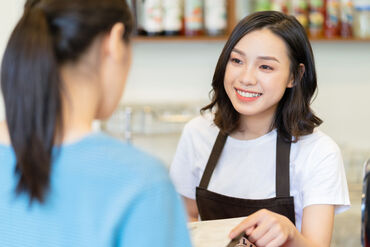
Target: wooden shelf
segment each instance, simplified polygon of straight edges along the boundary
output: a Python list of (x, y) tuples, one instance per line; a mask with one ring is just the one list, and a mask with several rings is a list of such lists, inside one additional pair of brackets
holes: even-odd
[(339, 38), (310, 38), (310, 41), (313, 42), (333, 43), (365, 43), (370, 42), (370, 39), (351, 38), (341, 38), (337, 37)]
[(133, 38), (134, 43), (135, 42), (199, 42), (213, 42), (226, 41), (228, 37), (228, 36), (225, 35), (221, 36), (208, 36), (204, 35), (202, 36), (154, 36), (150, 37), (142, 36), (137, 36)]
[[(141, 43), (160, 42), (215, 42), (224, 42), (228, 39), (228, 35), (218, 36), (208, 36), (204, 35), (202, 36), (153, 36), (149, 37), (145, 36), (137, 36), (133, 38), (134, 43), (135, 42)], [(370, 39), (348, 38), (341, 38), (337, 37), (339, 38), (310, 38), (310, 41), (314, 43), (318, 42), (331, 43), (366, 43), (370, 42)]]

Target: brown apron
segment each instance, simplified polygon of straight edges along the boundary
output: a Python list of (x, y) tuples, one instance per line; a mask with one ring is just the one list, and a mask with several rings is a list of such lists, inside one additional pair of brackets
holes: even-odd
[(266, 209), (285, 216), (295, 224), (294, 198), (290, 196), (289, 162), (291, 142), (285, 142), (279, 134), (277, 135), (276, 152), (276, 197), (272, 198), (255, 200), (230, 197), (207, 190), (211, 177), (221, 154), (227, 138), (227, 135), (220, 131), (218, 135), (212, 150), (204, 172), (199, 185), (196, 189), (196, 202), (201, 220), (212, 220), (248, 216), (261, 209)]

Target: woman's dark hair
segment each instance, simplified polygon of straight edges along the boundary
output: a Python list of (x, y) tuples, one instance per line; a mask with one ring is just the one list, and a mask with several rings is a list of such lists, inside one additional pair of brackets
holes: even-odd
[(23, 15), (17, 24), (11, 35), (6, 48), (1, 66), (1, 85), (5, 103), (6, 119), (12, 145), (16, 158), (16, 167), (15, 171), (19, 178), (17, 189), (17, 193), (25, 192), (29, 194), (31, 203), (34, 199), (43, 202), (50, 183), (51, 166), (53, 159), (52, 152), (57, 137), (63, 132), (62, 125), (62, 105), (61, 101), (62, 87), (59, 71), (60, 65), (69, 62), (76, 62), (92, 43), (98, 35), (108, 33), (115, 23), (124, 23), (125, 31), (122, 38), (128, 44), (133, 24), (131, 13), (125, 0), (28, 0), (25, 5)]
[[(311, 46), (305, 31), (299, 22), (292, 16), (288, 16), (282, 13), (274, 11), (264, 11), (254, 13), (240, 21), (233, 31), (224, 47), (217, 63), (212, 83), (212, 99), (211, 103), (201, 109), (202, 114), (205, 110), (215, 111), (214, 123), (224, 132), (229, 134), (239, 127), (239, 114), (234, 108), (226, 93), (224, 86), (224, 82), (225, 72), (230, 56), (232, 50), (242, 37), (255, 30), (268, 29), (283, 40), (286, 45), (291, 64), (290, 71), (294, 79), (294, 86), (291, 88), (287, 88), (277, 108), (271, 129), (276, 128), (279, 133), (287, 140), (297, 141), (300, 136), (312, 133), (314, 128), (321, 124), (322, 120), (316, 116), (310, 108), (311, 100), (317, 88), (317, 80), (313, 54)], [(305, 65), (305, 70), (303, 74), (299, 64)]]

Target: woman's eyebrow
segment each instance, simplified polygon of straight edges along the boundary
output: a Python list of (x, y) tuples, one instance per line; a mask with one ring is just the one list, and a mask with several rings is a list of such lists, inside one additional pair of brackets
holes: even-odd
[(275, 61), (279, 63), (281, 62), (276, 58), (272, 56), (258, 56), (257, 59), (264, 60), (268, 60)]
[[(258, 56), (257, 59), (264, 60), (276, 61), (276, 62), (280, 63), (280, 62), (276, 57), (270, 56)], [(233, 48), (232, 52), (235, 52), (245, 57), (246, 57), (246, 54), (242, 51), (236, 48)]]
[(234, 48), (233, 47), (232, 52), (235, 52), (243, 56), (246, 56), (246, 54), (242, 51), (236, 48)]

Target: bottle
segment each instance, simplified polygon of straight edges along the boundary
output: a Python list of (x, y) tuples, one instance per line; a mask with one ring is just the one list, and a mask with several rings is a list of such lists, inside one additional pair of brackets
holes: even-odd
[(182, 28), (183, 23), (182, 22), (182, 15), (183, 11), (182, 7), (182, 1), (180, 0), (162, 0), (163, 8), (163, 26), (164, 34), (168, 36), (176, 35), (180, 35)]
[(355, 5), (355, 11), (353, 29), (354, 27), (354, 36), (357, 38), (365, 39), (370, 38), (370, 4), (363, 4), (359, 5)]
[(270, 4), (270, 0), (256, 0), (255, 11), (263, 11), (270, 10), (271, 6)]
[(288, 14), (288, 1), (286, 0), (273, 0), (272, 2), (271, 9), (277, 11), (284, 12), (282, 13)]
[(339, 10), (340, 5), (339, 0), (326, 0), (325, 5), (325, 22), (324, 29), (325, 37), (330, 38), (338, 37), (340, 33), (340, 8)]
[(163, 30), (162, 22), (163, 14), (162, 4), (162, 0), (144, 0), (143, 3), (143, 28), (145, 31), (146, 35), (150, 36), (161, 35)]
[(341, 25), (340, 32), (341, 37), (348, 38), (352, 37), (353, 35), (353, 20), (354, 16), (353, 1), (351, 0), (341, 0), (341, 4), (340, 11), (341, 11), (340, 18), (341, 16), (340, 21)]
[(135, 10), (136, 28), (137, 31), (136, 31), (138, 35), (146, 35), (144, 28), (144, 13), (143, 9), (145, 0), (135, 0)]
[(205, 6), (204, 10), (205, 20), (205, 28), (208, 35), (221, 35), (225, 34), (227, 25), (227, 17), (226, 0), (205, 0)]
[(203, 33), (203, 9), (204, 5), (202, 0), (185, 0), (184, 5), (184, 11), (185, 31), (185, 35), (190, 36), (198, 35), (202, 35)]
[(306, 0), (292, 0), (292, 13), (304, 28), (307, 32), (308, 30), (309, 23), (308, 16), (308, 4)]
[(245, 17), (251, 14), (255, 9), (255, 0), (237, 0), (236, 3), (236, 22), (238, 22)]
[(315, 38), (319, 38), (323, 37), (324, 26), (325, 18), (324, 0), (310, 0), (309, 3), (309, 33), (310, 37)]

